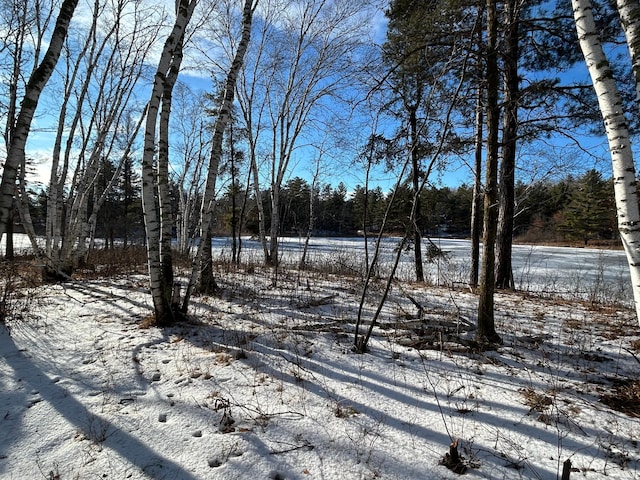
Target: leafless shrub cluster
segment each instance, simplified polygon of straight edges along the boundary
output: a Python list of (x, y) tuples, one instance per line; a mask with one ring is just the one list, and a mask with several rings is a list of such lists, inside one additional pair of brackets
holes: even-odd
[(92, 273), (99, 276), (106, 277), (121, 274), (138, 272), (143, 273), (146, 268), (147, 256), (145, 246), (128, 246), (126, 247), (120, 247), (104, 249), (92, 249), (88, 255), (86, 265), (82, 272), (90, 277)]
[(35, 267), (28, 262), (10, 261), (6, 260), (0, 263), (0, 324), (9, 329), (16, 324), (27, 319), (31, 306), (34, 304), (36, 292), (35, 287), (39, 284), (40, 280)]
[(616, 410), (623, 412), (632, 417), (640, 417), (640, 381), (636, 380), (626, 380), (615, 386), (612, 393), (602, 395), (601, 400), (603, 403)]

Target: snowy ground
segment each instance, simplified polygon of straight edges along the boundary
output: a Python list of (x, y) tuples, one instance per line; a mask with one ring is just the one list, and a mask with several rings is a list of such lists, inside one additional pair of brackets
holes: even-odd
[[(366, 355), (352, 353), (353, 331), (361, 289), (358, 277), (282, 271), (275, 289), (270, 274), (259, 269), (251, 273), (220, 273), (221, 297), (196, 297), (192, 313), (193, 321), (170, 329), (140, 328), (141, 320), (151, 312), (145, 277), (137, 275), (37, 287), (26, 291), (16, 306), (27, 306), (30, 313), (12, 325), (11, 336), (0, 326), (0, 479), (374, 479), (558, 479), (565, 459), (572, 460), (571, 479), (639, 479), (640, 437), (638, 378), (640, 339), (638, 323), (630, 310), (516, 294), (497, 295), (497, 325), (505, 343), (495, 351), (480, 352), (462, 345), (472, 338), (476, 297), (467, 290), (396, 283)], [(439, 464), (455, 438), (467, 469), (462, 477)], [(363, 318), (370, 319), (383, 285), (375, 284)]]

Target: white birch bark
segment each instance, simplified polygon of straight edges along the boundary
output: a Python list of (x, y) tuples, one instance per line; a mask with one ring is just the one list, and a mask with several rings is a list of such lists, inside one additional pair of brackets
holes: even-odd
[(63, 0), (49, 44), (48, 48), (41, 62), (32, 74), (27, 85), (8, 150), (0, 185), (0, 239), (5, 232), (11, 215), (17, 172), (25, 156), (25, 149), (33, 118), (43, 89), (51, 76), (59, 58), (78, 0)]
[(201, 209), (200, 234), (200, 241), (195, 254), (190, 278), (182, 305), (182, 311), (186, 312), (190, 298), (200, 278), (203, 252), (203, 248), (211, 248), (210, 244), (205, 246), (204, 238), (209, 238), (208, 234), (215, 200), (215, 190), (220, 161), (222, 154), (222, 144), (224, 132), (230, 120), (230, 111), (235, 97), (236, 79), (242, 67), (251, 36), (251, 28), (254, 9), (254, 0), (245, 0), (243, 11), (241, 39), (226, 78), (222, 102), (218, 110), (214, 126), (210, 159)]
[(177, 6), (176, 19), (173, 27), (163, 46), (155, 76), (151, 96), (147, 107), (142, 164), (142, 199), (146, 236), (150, 289), (153, 302), (156, 324), (165, 325), (173, 322), (173, 313), (171, 308), (172, 294), (172, 285), (168, 285), (162, 271), (160, 244), (161, 238), (160, 210), (156, 200), (158, 181), (154, 166), (154, 162), (156, 151), (156, 140), (157, 122), (167, 76), (172, 65), (175, 51), (182, 44), (187, 26), (192, 16), (198, 0), (180, 0)]
[(617, 8), (625, 35), (631, 58), (632, 66), (635, 82), (637, 99), (640, 103), (640, 3), (636, 0), (617, 0), (616, 4)]
[[(73, 96), (77, 96), (77, 104), (82, 105), (88, 89), (91, 78), (91, 72), (96, 65), (95, 61), (88, 61), (88, 70), (79, 93), (74, 91), (77, 77), (81, 75), (81, 66), (88, 57), (98, 59), (114, 29), (107, 33), (100, 46), (97, 45), (96, 31), (99, 17), (99, 5), (96, 0), (93, 7), (91, 24), (85, 42), (72, 67), (68, 64), (62, 103), (58, 117), (58, 125), (52, 153), (52, 161), (50, 177), (48, 188), (47, 209), (45, 229), (45, 255), (50, 259), (57, 257), (57, 251), (62, 238), (62, 206), (64, 199), (64, 190), (68, 165), (68, 155), (64, 157), (65, 162), (61, 165), (61, 152), (65, 131), (69, 126), (67, 122), (67, 111)], [(70, 125), (70, 137), (72, 137), (79, 121), (82, 111), (79, 107)]]
[(595, 24), (590, 0), (572, 0), (572, 4), (579, 42), (598, 100), (607, 136), (612, 162), (616, 206), (619, 231), (628, 261), (637, 316), (640, 322), (640, 217), (634, 161), (629, 137), (628, 126), (617, 85), (601, 44)]

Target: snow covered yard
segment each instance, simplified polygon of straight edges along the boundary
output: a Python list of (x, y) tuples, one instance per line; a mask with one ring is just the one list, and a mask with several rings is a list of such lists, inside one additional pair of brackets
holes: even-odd
[[(513, 294), (497, 295), (497, 327), (505, 342), (497, 351), (477, 351), (472, 344), (476, 297), (467, 291), (402, 284), (395, 285), (366, 355), (351, 352), (360, 291), (358, 279), (310, 272), (283, 271), (274, 289), (269, 274), (258, 270), (250, 274), (220, 274), (221, 297), (196, 297), (191, 321), (169, 329), (139, 328), (151, 308), (144, 275), (36, 287), (25, 297), (31, 314), (0, 333), (0, 477), (8, 479), (143, 479), (450, 479), (454, 478), (559, 479), (565, 459), (573, 463), (572, 479), (639, 479), (640, 445), (639, 329), (632, 312)], [(439, 464), (455, 438), (467, 469), (462, 477)], [(368, 321), (377, 299), (372, 297), (364, 317)]]

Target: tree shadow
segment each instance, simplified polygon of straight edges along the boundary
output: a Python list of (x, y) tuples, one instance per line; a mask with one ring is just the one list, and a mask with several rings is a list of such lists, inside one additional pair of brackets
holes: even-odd
[[(9, 333), (3, 330), (0, 334), (0, 350), (6, 363), (13, 371), (14, 378), (26, 385), (24, 391), (36, 392), (41, 400), (46, 402), (88, 439), (100, 442), (102, 446), (112, 450), (142, 471), (153, 472), (154, 478), (178, 478), (188, 480), (196, 480), (195, 476), (178, 464), (168, 459), (162, 452), (154, 451), (142, 441), (122, 430), (105, 418), (92, 412), (46, 373), (15, 344)], [(0, 405), (25, 404), (27, 400), (24, 393), (9, 392), (1, 391), (0, 396)], [(0, 459), (10, 451), (11, 445), (5, 442), (0, 444)], [(13, 417), (12, 428), (20, 429), (20, 419)], [(101, 432), (106, 435), (102, 438), (95, 438)], [(100, 432), (96, 432), (95, 426), (99, 424)]]

